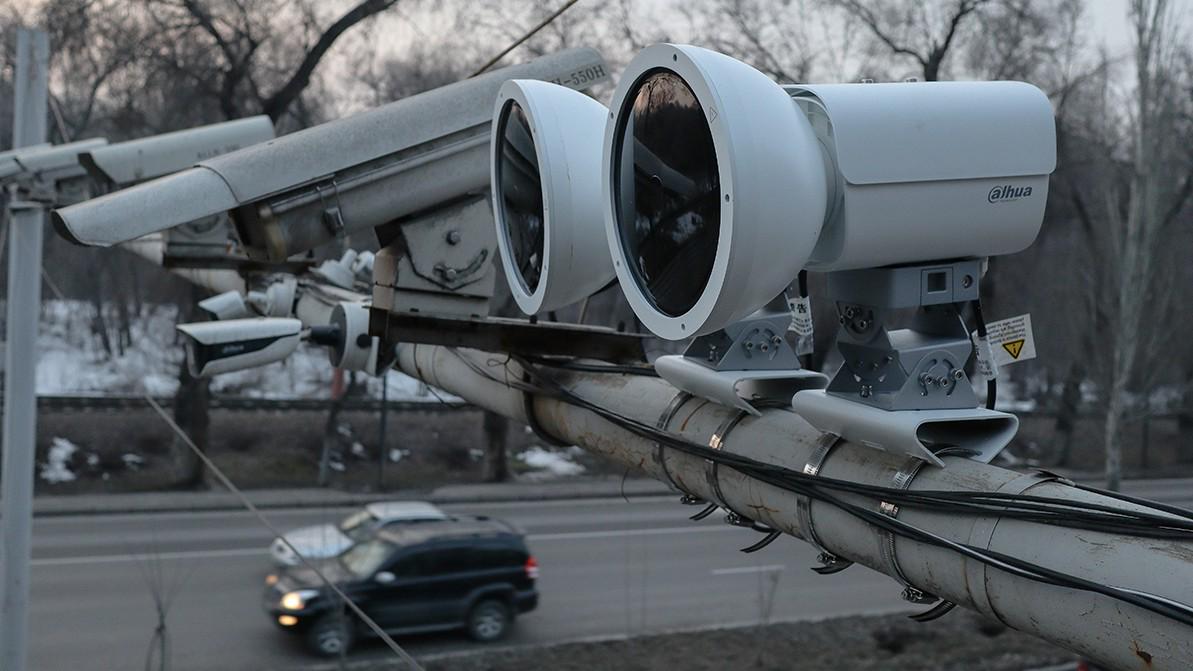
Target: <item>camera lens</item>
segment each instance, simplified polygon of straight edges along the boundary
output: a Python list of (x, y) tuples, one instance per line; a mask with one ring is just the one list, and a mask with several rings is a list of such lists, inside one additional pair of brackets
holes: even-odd
[(719, 237), (721, 200), (718, 163), (711, 133), (704, 111), (691, 88), (676, 73), (662, 68), (643, 73), (627, 98), (614, 139), (613, 178), (618, 226), (625, 258), (640, 288), (657, 309), (673, 318), (693, 309), (711, 276)]
[(499, 121), (498, 133), (501, 138), (500, 157), (497, 166), (497, 179), (500, 186), (500, 204), (504, 234), (507, 238), (507, 247), (512, 254), (522, 282), (528, 293), (533, 293), (539, 284), (544, 256), (544, 210), (541, 179), (536, 151), (529, 124), (523, 109), (516, 101), (509, 101)]

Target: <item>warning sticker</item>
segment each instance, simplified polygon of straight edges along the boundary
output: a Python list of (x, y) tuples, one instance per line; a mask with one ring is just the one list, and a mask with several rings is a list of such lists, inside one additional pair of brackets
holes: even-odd
[(813, 350), (813, 324), (811, 303), (809, 297), (788, 297), (788, 303), (793, 320), (787, 329), (796, 336), (796, 354), (801, 355), (810, 354)]
[(974, 333), (974, 341), (978, 348), (979, 363), (983, 357), (982, 345), (986, 345), (990, 358), (997, 367), (1036, 358), (1036, 351), (1029, 313), (1015, 317), (987, 324), (988, 343), (979, 344), (980, 340)]

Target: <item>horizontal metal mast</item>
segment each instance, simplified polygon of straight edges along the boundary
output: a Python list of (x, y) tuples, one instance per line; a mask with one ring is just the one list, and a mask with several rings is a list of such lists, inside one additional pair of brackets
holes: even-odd
[[(664, 447), (580, 407), (516, 388), (523, 371), (504, 355), (426, 345), (400, 344), (397, 366), (404, 372), (484, 408), (539, 427), (552, 436), (639, 469), (681, 491), (724, 506), (737, 514), (809, 541), (836, 557), (868, 566), (910, 586), (994, 618), (1012, 628), (1044, 638), (1106, 666), (1118, 669), (1193, 669), (1193, 627), (1104, 595), (1041, 583), (1006, 573), (942, 548), (892, 536), (827, 503), (815, 501), (712, 464), (709, 460)], [(781, 409), (764, 410), (758, 418), (696, 397), (686, 397), (659, 378), (555, 370), (551, 374), (576, 394), (607, 409), (720, 450), (791, 469), (864, 484), (922, 490), (1021, 493), (1140, 510), (1144, 508), (1079, 489), (1048, 475), (1020, 473), (958, 457), (944, 457), (946, 468), (923, 466), (921, 462), (843, 441), (832, 445), (795, 413)], [(994, 516), (961, 515), (915, 508), (896, 510), (883, 503), (884, 513), (951, 540), (1008, 555), (1094, 582), (1143, 592), (1186, 604), (1193, 603), (1193, 543), (1151, 539), (1053, 526)], [(874, 508), (874, 500), (842, 493), (840, 498)]]

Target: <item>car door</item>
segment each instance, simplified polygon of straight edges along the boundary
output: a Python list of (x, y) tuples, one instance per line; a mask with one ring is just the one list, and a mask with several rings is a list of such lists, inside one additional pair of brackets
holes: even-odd
[[(394, 559), (375, 573), (368, 588), (370, 608), (366, 611), (382, 627), (388, 630), (416, 628), (436, 624), (432, 604), (435, 599), (433, 584), (430, 579), (433, 548), (424, 546), (405, 550), (397, 554)], [(386, 573), (391, 574), (393, 579), (387, 581)]]

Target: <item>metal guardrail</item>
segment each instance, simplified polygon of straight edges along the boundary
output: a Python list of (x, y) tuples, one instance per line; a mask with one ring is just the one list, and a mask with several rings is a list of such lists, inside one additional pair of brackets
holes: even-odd
[[(114, 411), (136, 409), (147, 409), (149, 406), (144, 397), (129, 395), (42, 395), (37, 398), (39, 411)], [(209, 408), (236, 411), (267, 411), (274, 412), (297, 411), (322, 411), (330, 409), (332, 401), (328, 399), (277, 399), (212, 395)], [(385, 405), (389, 411), (409, 411), (448, 412), (473, 408), (470, 404), (434, 401), (428, 402), (390, 401)], [(343, 400), (342, 411), (362, 411), (379, 410), (382, 404), (379, 400), (362, 397), (350, 397)], [(154, 401), (165, 407), (173, 406), (174, 397), (155, 397)]]

